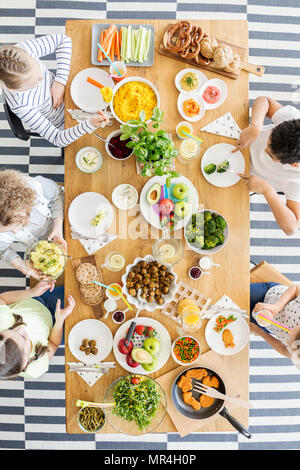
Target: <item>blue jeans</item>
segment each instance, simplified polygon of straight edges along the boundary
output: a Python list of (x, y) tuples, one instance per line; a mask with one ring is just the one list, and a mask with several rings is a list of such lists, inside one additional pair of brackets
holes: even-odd
[[(53, 291), (51, 293), (49, 290), (40, 296), (33, 298), (36, 300), (42, 303), (51, 313), (53, 320), (53, 325), (55, 322), (55, 313), (57, 300), (60, 299), (61, 301), (61, 308), (64, 308), (64, 286), (58, 286), (60, 287), (55, 287)], [(64, 344), (64, 332), (63, 335), (61, 344)]]
[(262, 329), (269, 334), (271, 333), (267, 330), (267, 329), (260, 326), (252, 316), (252, 312), (255, 306), (258, 302), (264, 302), (264, 298), (267, 292), (270, 288), (280, 284), (273, 282), (266, 282), (264, 283), (251, 283), (250, 286), (250, 321), (254, 323)]

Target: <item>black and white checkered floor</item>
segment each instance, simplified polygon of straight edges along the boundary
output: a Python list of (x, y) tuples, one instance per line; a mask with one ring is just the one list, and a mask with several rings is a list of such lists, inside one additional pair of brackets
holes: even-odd
[[(37, 381), (0, 381), (0, 449), (156, 449), (300, 449), (300, 376), (298, 370), (286, 359), (281, 357), (257, 337), (252, 336), (250, 351), (250, 398), (254, 403), (254, 408), (250, 410), (250, 430), (254, 437), (249, 441), (235, 432), (210, 434), (194, 433), (181, 440), (177, 434), (152, 434), (137, 438), (120, 435), (68, 435), (65, 431), (65, 419), (64, 348), (60, 348), (52, 362), (49, 372)], [(12, 43), (51, 32), (64, 32), (65, 19), (145, 18), (176, 19), (193, 18), (244, 19), (249, 21), (249, 61), (267, 67), (263, 79), (250, 74), (250, 105), (258, 95), (268, 94), (282, 103), (299, 107), (300, 63), (299, 33), (300, 15), (300, 0), (205, 0), (157, 0), (129, 2), (122, 0), (93, 1), (87, 0), (0, 0), (0, 44)], [(256, 195), (251, 198), (251, 259), (256, 263), (265, 259), (295, 282), (300, 282), (300, 235), (286, 238), (276, 224), (272, 214), (262, 197)], [(40, 139), (33, 139), (27, 143), (15, 139), (10, 130), (1, 106), (0, 113), (0, 168), (15, 168), (31, 175), (41, 174), (63, 182), (64, 166), (59, 150)], [(4, 265), (0, 265), (0, 286), (2, 291), (26, 286), (26, 280)], [(54, 56), (45, 61), (50, 69), (55, 69)]]

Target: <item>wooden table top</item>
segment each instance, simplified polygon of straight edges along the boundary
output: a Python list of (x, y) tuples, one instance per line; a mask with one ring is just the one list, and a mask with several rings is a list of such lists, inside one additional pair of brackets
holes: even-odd
[[(242, 181), (231, 187), (224, 189), (215, 187), (206, 182), (201, 173), (200, 157), (187, 166), (176, 162), (176, 171), (189, 178), (197, 189), (199, 197), (199, 204), (203, 203), (204, 208), (218, 210), (228, 221), (230, 233), (229, 241), (224, 248), (213, 256), (214, 262), (219, 263), (221, 268), (213, 267), (210, 276), (204, 276), (198, 281), (191, 281), (187, 274), (189, 267), (198, 261), (199, 255), (186, 248), (184, 257), (174, 268), (179, 278), (195, 287), (209, 297), (215, 302), (225, 294), (231, 298), (242, 308), (249, 309), (249, 197), (247, 189)], [(73, 240), (70, 236), (70, 227), (67, 214), (70, 203), (79, 194), (88, 191), (100, 192), (110, 201), (113, 188), (122, 183), (132, 183), (140, 192), (147, 179), (137, 174), (134, 157), (124, 162), (118, 162), (108, 157), (101, 141), (92, 135), (86, 134), (65, 149), (65, 236), (68, 243), (68, 252), (74, 259), (86, 256), (86, 252), (78, 240)], [(161, 127), (172, 133), (177, 149), (179, 142), (175, 133), (175, 127), (182, 119), (177, 109), (177, 100), (178, 92), (174, 84), (175, 73), (188, 66), (181, 62), (157, 54), (164, 28), (171, 21), (159, 20), (114, 20), (114, 23), (151, 24), (155, 29), (155, 62), (153, 67), (129, 67), (129, 76), (143, 76), (155, 84), (159, 91), (161, 99), (160, 109), (165, 111), (164, 121)], [(203, 138), (202, 152), (212, 145), (221, 142), (236, 143), (231, 139), (206, 133), (199, 133), (200, 128), (229, 111), (242, 129), (248, 125), (248, 73), (243, 71), (237, 80), (218, 76), (228, 84), (228, 98), (218, 109), (208, 111), (200, 122), (194, 124), (194, 132)], [(108, 386), (118, 377), (128, 373), (118, 365), (98, 381), (90, 388), (76, 373), (69, 373), (66, 366), (66, 427), (68, 433), (80, 433), (76, 420), (78, 410), (75, 406), (75, 398), (92, 401), (101, 401)], [(66, 24), (66, 32), (72, 39), (73, 45), (72, 60), (65, 100), (66, 109), (76, 108), (70, 96), (70, 84), (77, 73), (84, 68), (92, 67), (91, 60), (91, 37), (92, 25), (96, 23), (112, 23), (108, 20), (69, 20)], [(152, 253), (152, 241), (150, 237), (133, 240), (126, 239), (124, 231), (124, 219), (126, 211), (116, 211), (116, 230), (120, 237), (95, 253), (97, 259), (101, 264), (108, 252), (118, 249), (125, 255), (126, 264), (131, 264), (136, 257)], [(201, 25), (209, 35), (248, 49), (248, 30), (246, 21), (234, 20), (208, 20), (198, 21), (190, 20), (194, 24)], [(92, 308), (82, 303), (78, 287), (71, 264), (67, 263), (65, 274), (65, 294), (72, 293), (77, 303), (72, 315), (67, 319), (65, 327), (66, 346), (65, 351), (66, 362), (77, 360), (72, 355), (67, 345), (68, 334), (76, 323), (87, 318), (93, 318)], [(235, 356), (223, 356), (222, 361), (232, 367), (232, 380), (241, 399), (248, 400), (248, 347)], [(96, 146), (103, 155), (103, 163), (100, 171), (90, 175), (80, 172), (75, 165), (75, 155), (83, 146)], [(143, 311), (142, 316), (148, 316), (162, 322), (168, 330), (172, 340), (178, 336), (174, 322), (156, 311), (152, 313)], [(219, 417), (209, 425), (201, 428), (201, 432), (233, 431), (231, 426), (223, 417)], [(113, 273), (104, 268), (102, 273), (106, 284), (120, 281), (123, 272)], [(167, 414), (156, 432), (175, 432), (176, 428)], [(234, 415), (244, 426), (248, 427), (248, 409), (236, 408)], [(177, 364), (170, 358), (166, 365), (151, 377), (155, 378), (175, 368)], [(197, 336), (200, 340), (203, 353), (209, 349), (204, 338), (204, 325)], [(120, 127), (115, 121), (113, 127), (97, 130), (104, 138), (114, 129)], [(114, 335), (118, 327), (109, 318), (104, 320)], [(66, 111), (66, 129), (76, 124)], [(101, 432), (106, 433), (117, 433), (107, 422)], [(218, 77), (215, 73), (199, 69), (205, 72), (208, 78)], [(247, 149), (243, 153), (248, 169), (249, 155)], [(105, 360), (110, 361), (116, 360), (112, 352)], [(121, 309), (124, 304), (119, 300)], [(131, 317), (127, 311), (127, 320)]]

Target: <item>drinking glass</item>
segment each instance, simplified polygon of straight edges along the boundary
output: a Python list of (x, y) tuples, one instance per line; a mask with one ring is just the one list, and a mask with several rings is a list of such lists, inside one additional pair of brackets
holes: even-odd
[(182, 240), (178, 239), (170, 238), (161, 238), (154, 241), (152, 248), (152, 252), (154, 257), (158, 262), (162, 264), (170, 267), (174, 265), (179, 262), (182, 258), (184, 253), (184, 248)]
[(114, 272), (119, 271), (125, 266), (125, 259), (122, 253), (117, 251), (113, 251), (113, 252), (108, 253), (105, 259), (105, 263), (100, 267), (105, 267), (109, 270)]
[(179, 147), (178, 157), (177, 157), (180, 162), (186, 164), (190, 163), (197, 158), (200, 154), (200, 148), (201, 150), (200, 142), (193, 138), (185, 138), (181, 143)]
[(182, 324), (176, 328), (179, 334), (191, 333), (196, 331), (200, 329), (202, 324), (201, 313), (200, 309), (196, 306), (188, 306), (183, 309), (183, 310), (181, 314), (182, 320)]

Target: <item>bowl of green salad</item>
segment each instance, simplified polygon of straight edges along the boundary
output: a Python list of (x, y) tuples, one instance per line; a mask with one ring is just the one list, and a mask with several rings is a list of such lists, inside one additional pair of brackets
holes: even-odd
[(130, 374), (119, 378), (110, 385), (105, 394), (104, 401), (105, 404), (110, 403), (114, 405), (107, 407), (105, 411), (106, 417), (110, 425), (118, 431), (125, 434), (135, 436), (142, 435), (151, 432), (160, 425), (166, 415), (167, 407), (167, 402), (165, 393), (160, 385), (153, 379), (147, 376), (139, 374), (137, 375)]

